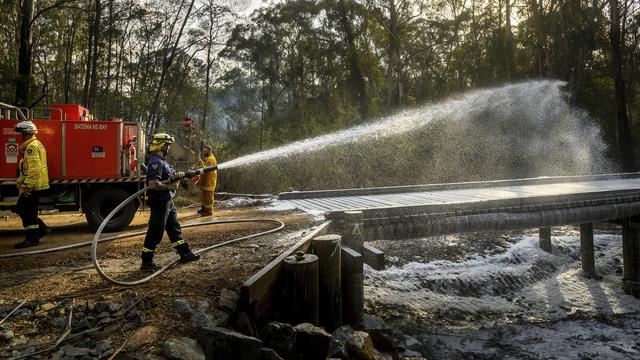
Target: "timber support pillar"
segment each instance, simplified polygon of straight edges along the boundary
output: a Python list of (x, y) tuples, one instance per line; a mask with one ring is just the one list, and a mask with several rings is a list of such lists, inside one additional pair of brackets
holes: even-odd
[(539, 245), (542, 250), (546, 252), (551, 253), (552, 251), (551, 232), (551, 228), (549, 227), (543, 227), (539, 228)]
[(593, 234), (593, 223), (581, 223), (580, 226), (580, 238), (581, 260), (583, 272), (585, 277), (590, 278), (596, 278), (595, 269), (595, 259), (594, 255)]
[(318, 256), (311, 254), (306, 254), (301, 251), (295, 255), (287, 257), (284, 261), (284, 276), (286, 307), (288, 310), (287, 321), (293, 324), (297, 324), (306, 322), (318, 325), (319, 318), (318, 273)]
[(637, 298), (640, 298), (640, 218), (628, 218), (624, 220), (622, 229), (623, 239), (623, 264), (624, 268), (623, 283), (623, 290), (628, 294), (632, 295)]

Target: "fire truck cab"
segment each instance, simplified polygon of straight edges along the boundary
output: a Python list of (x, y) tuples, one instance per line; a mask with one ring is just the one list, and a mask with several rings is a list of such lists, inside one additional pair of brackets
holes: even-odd
[[(37, 137), (43, 144), (46, 149), (50, 188), (40, 199), (40, 209), (57, 209), (61, 211), (83, 211), (89, 224), (95, 230), (113, 209), (131, 195), (145, 186), (145, 179), (141, 171), (141, 164), (144, 157), (144, 133), (138, 124), (115, 119), (108, 121), (95, 120), (87, 108), (74, 104), (54, 104), (41, 115), (36, 115), (36, 111), (16, 107), (0, 103), (0, 209), (9, 209), (16, 204), (19, 195), (16, 186), (19, 162), (21, 157), (20, 150), (21, 136), (13, 130), (19, 121), (32, 120), (38, 129)], [(105, 227), (105, 231), (119, 231), (130, 224), (140, 203), (137, 199), (123, 208)]]

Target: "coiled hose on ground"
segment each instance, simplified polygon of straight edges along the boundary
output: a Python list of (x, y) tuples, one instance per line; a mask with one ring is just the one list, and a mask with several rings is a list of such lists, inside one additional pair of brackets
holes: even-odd
[[(77, 243), (54, 248), (34, 250), (25, 252), (5, 254), (0, 255), (0, 259), (57, 252), (91, 245), (91, 255), (93, 264), (98, 273), (106, 280), (117, 285), (128, 286), (138, 285), (146, 282), (154, 278), (173, 266), (179, 261), (177, 259), (164, 266), (159, 270), (141, 279), (133, 281), (124, 281), (113, 279), (106, 274), (98, 262), (97, 255), (97, 247), (98, 243), (110, 241), (145, 234), (147, 230), (127, 233), (100, 239), (100, 236), (105, 226), (115, 214), (127, 204), (132, 201), (149, 188), (147, 187), (133, 194), (111, 211), (105, 218), (97, 230), (92, 241)], [(282, 230), (285, 226), (283, 222), (275, 219), (267, 219), (247, 218), (243, 219), (215, 220), (202, 222), (192, 223), (182, 225), (182, 228), (194, 227), (217, 224), (242, 223), (250, 223), (263, 222), (277, 224), (276, 228), (245, 236), (234, 239), (193, 251), (196, 254), (202, 254), (217, 248), (235, 243), (241, 241), (276, 232)]]

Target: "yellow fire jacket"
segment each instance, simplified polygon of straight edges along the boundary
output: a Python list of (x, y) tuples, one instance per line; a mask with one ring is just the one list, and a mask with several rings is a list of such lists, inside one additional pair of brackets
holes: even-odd
[(24, 188), (28, 188), (34, 190), (43, 190), (49, 188), (49, 184), (46, 151), (42, 143), (33, 136), (20, 145), (22, 157), (19, 164), (19, 176), (17, 180), (17, 186), (21, 194)]
[[(202, 175), (200, 180), (199, 185), (202, 190), (209, 191), (215, 191), (217, 182), (217, 170)], [(201, 167), (208, 167), (217, 165), (216, 159), (212, 154), (201, 160)]]

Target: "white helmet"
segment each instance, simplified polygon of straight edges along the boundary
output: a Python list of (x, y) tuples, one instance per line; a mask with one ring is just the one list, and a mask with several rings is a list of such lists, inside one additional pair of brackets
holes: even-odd
[(38, 132), (37, 128), (33, 122), (29, 121), (22, 121), (17, 124), (14, 130), (17, 132), (25, 133), (30, 134), (35, 134)]

